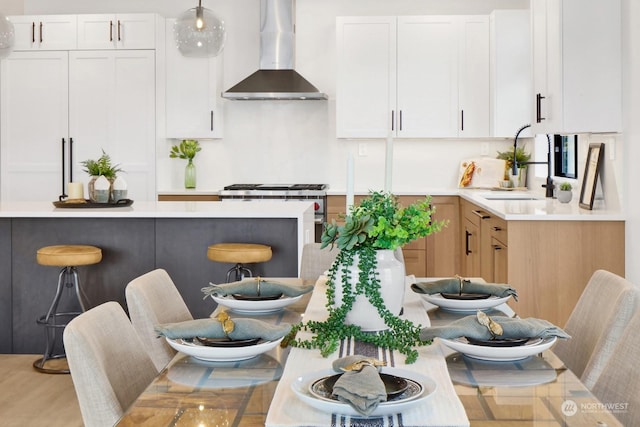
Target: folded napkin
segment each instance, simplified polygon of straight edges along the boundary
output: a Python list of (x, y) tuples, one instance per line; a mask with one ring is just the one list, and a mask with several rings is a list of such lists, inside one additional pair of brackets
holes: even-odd
[[(384, 384), (380, 377), (378, 370), (375, 366), (365, 366), (359, 371), (355, 370), (344, 372), (339, 378), (334, 385), (333, 390), (333, 394), (341, 401), (349, 404), (361, 414), (367, 416), (371, 414), (377, 407), (380, 402), (386, 401), (387, 397), (386, 389)], [(333, 369), (338, 372), (343, 372), (341, 368), (346, 367), (352, 363), (368, 359), (374, 360), (365, 356), (353, 355), (336, 359), (332, 364)]]
[[(491, 318), (502, 327), (503, 331), (502, 335), (497, 336), (498, 339), (521, 338), (545, 338), (554, 336), (566, 339), (571, 338), (564, 330), (545, 320), (534, 318), (511, 318), (504, 316), (494, 316)], [(430, 340), (436, 337), (451, 339), (462, 337), (468, 337), (481, 340), (490, 340), (492, 336), (487, 327), (479, 323), (476, 315), (469, 315), (444, 326), (428, 327), (421, 329), (420, 336), (420, 340)]]
[[(500, 297), (512, 296), (517, 302), (517, 292), (507, 284), (481, 283), (476, 283), (463, 279), (462, 292), (474, 294), (488, 294)], [(430, 282), (419, 282), (411, 285), (412, 290), (417, 293), (427, 294), (446, 293), (460, 293), (460, 279), (454, 278), (443, 279)]]
[[(171, 339), (200, 337), (205, 338), (223, 338), (227, 336), (224, 332), (222, 324), (219, 320), (212, 318), (198, 319), (174, 323), (162, 324), (155, 327), (155, 331), (160, 335)], [(229, 332), (228, 337), (233, 340), (260, 338), (269, 341), (277, 340), (288, 334), (291, 329), (291, 325), (287, 323), (282, 323), (278, 325), (270, 324), (256, 319), (242, 318), (233, 318), (234, 327), (233, 331)]]
[[(258, 278), (251, 278), (240, 281), (221, 284), (216, 284), (210, 283), (210, 285), (201, 289), (205, 294), (205, 298), (211, 295), (224, 296), (232, 294), (241, 294), (251, 296), (258, 296)], [(260, 295), (265, 297), (277, 295), (281, 293), (287, 296), (292, 297), (298, 296), (310, 292), (315, 287), (312, 285), (299, 285), (282, 283), (269, 280), (260, 279)]]

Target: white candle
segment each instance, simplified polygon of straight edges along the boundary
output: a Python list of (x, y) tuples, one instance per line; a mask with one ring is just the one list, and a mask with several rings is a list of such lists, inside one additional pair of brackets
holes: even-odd
[(354, 161), (352, 153), (349, 153), (347, 164), (346, 190), (346, 213), (348, 214), (351, 208), (354, 204)]
[(385, 164), (385, 181), (384, 188), (386, 192), (391, 192), (392, 182), (393, 153), (393, 140), (391, 134), (389, 134), (386, 141)]
[(71, 199), (84, 199), (83, 184), (84, 183), (76, 182), (72, 182), (68, 183), (68, 198)]

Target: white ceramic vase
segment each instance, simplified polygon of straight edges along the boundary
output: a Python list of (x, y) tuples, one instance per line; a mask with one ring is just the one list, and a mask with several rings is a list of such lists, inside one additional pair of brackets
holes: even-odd
[(557, 193), (557, 199), (562, 203), (569, 203), (572, 199), (572, 191), (570, 190), (559, 190)]
[[(405, 291), (405, 267), (403, 262), (395, 255), (393, 250), (378, 250), (376, 253), (378, 277), (380, 281), (380, 292), (386, 307), (392, 314), (399, 315), (402, 309)], [(364, 331), (379, 331), (389, 329), (375, 308), (364, 295), (357, 295), (350, 311), (346, 316), (345, 323), (357, 325)], [(339, 268), (335, 278), (335, 304), (339, 307), (342, 303), (342, 275)], [(351, 290), (358, 279), (360, 271), (357, 265), (359, 256), (355, 255), (354, 264), (350, 267), (351, 283)]]

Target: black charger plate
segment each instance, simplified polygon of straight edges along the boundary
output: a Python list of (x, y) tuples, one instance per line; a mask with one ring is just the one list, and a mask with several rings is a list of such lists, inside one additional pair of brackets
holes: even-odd
[(465, 300), (478, 300), (487, 299), (492, 295), (488, 294), (484, 294), (462, 293), (441, 293), (441, 296), (446, 299)]

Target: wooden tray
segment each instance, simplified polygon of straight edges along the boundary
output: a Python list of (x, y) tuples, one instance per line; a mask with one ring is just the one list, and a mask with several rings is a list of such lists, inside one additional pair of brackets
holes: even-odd
[(54, 201), (53, 204), (56, 208), (106, 208), (127, 207), (133, 205), (133, 200), (129, 199), (122, 199), (116, 202), (110, 203), (97, 203), (86, 199), (86, 203), (77, 203), (61, 201)]

